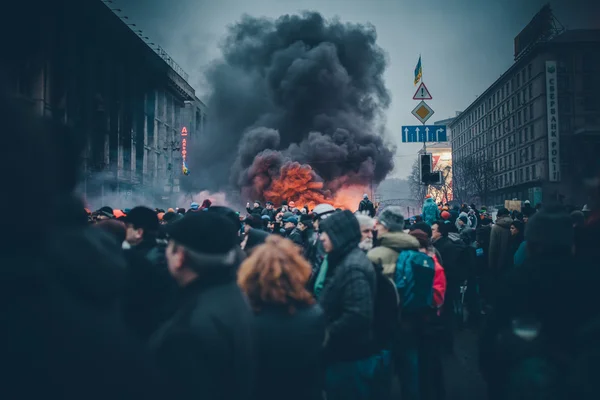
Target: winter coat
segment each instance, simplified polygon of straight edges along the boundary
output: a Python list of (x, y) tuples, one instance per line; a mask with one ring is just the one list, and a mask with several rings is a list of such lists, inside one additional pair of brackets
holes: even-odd
[(447, 283), (445, 273), (443, 268), (436, 255), (434, 251), (429, 251), (428, 254), (434, 261), (435, 272), (433, 286), (433, 297), (435, 306), (439, 309), (443, 306), (446, 290)]
[(515, 256), (519, 250), (519, 249), (524, 241), (524, 237), (523, 233), (519, 233), (515, 236), (511, 235), (509, 239), (509, 256), (507, 260), (507, 267), (511, 268), (516, 265), (514, 261), (515, 260)]
[(276, 210), (274, 209), (268, 210), (270, 209), (264, 208), (261, 213), (261, 216), (269, 216), (269, 217), (271, 221), (275, 221)]
[(525, 263), (526, 259), (527, 252), (526, 249), (526, 241), (522, 241), (519, 247), (515, 253), (513, 258), (514, 266), (518, 267), (523, 265)]
[(467, 274), (467, 266), (463, 265), (462, 248), (466, 247), (459, 238), (458, 243), (448, 237), (442, 237), (434, 242), (434, 246), (439, 252), (441, 256), (441, 261), (443, 267), (448, 287), (456, 288), (459, 285), (461, 281), (465, 279)]
[(324, 285), (319, 297), (319, 301), (325, 313), (327, 320), (327, 340), (325, 346), (325, 357), (328, 362), (362, 360), (372, 355), (374, 344), (373, 332), (374, 304), (376, 281), (375, 269), (363, 251), (358, 248), (361, 237), (360, 228), (355, 216), (349, 211), (343, 211), (333, 214), (321, 222), (320, 229), (327, 233), (334, 247), (328, 255), (328, 268)]
[(375, 208), (372, 202), (368, 199), (363, 199), (359, 204), (358, 211), (361, 212), (366, 212), (370, 217), (374, 217), (375, 215)]
[(508, 216), (504, 216), (498, 218), (491, 230), (490, 239), (490, 245), (488, 254), (489, 268), (496, 271), (503, 271), (509, 264), (509, 258), (513, 257), (513, 254), (510, 254), (509, 244), (510, 238), (510, 226), (513, 220)]
[(254, 208), (247, 207), (246, 209), (248, 213), (248, 214), (262, 216), (263, 208), (264, 207), (259, 206)]
[[(120, 249), (109, 234), (91, 227), (84, 220), (80, 223), (75, 221), (67, 227), (53, 225), (53, 235), (44, 242), (37, 241), (29, 251), (19, 254), (18, 258), (10, 258), (0, 253), (0, 298), (2, 321), (0, 336), (0, 381), (4, 398), (34, 399), (49, 398), (70, 400), (81, 399), (129, 399), (136, 398), (161, 399), (169, 395), (162, 387), (160, 376), (141, 342), (134, 338), (124, 325), (118, 311), (118, 301), (123, 289), (126, 265)], [(62, 223), (69, 219), (71, 215), (61, 214)], [(71, 214), (83, 208), (83, 204), (77, 209), (71, 209)]]
[(255, 400), (277, 400), (282, 398), (282, 392), (288, 400), (316, 400), (320, 399), (324, 378), (324, 370), (322, 347), (325, 337), (326, 320), (322, 310), (318, 305), (314, 305), (296, 309), (291, 316), (288, 310), (275, 306), (262, 308), (257, 314), (255, 320), (257, 345), (256, 352), (257, 370)]
[(398, 257), (401, 251), (406, 250), (419, 250), (419, 242), (415, 237), (403, 232), (388, 232), (380, 237), (379, 246), (372, 249), (367, 253), (367, 256), (371, 262), (377, 265), (381, 265), (383, 269), (383, 273), (390, 278), (394, 278)]
[(174, 314), (177, 301), (178, 287), (168, 270), (165, 255), (165, 244), (160, 244), (153, 238), (149, 238), (143, 242), (123, 252), (127, 261), (127, 275), (125, 292), (122, 301), (122, 311), (125, 322), (136, 335), (145, 341), (149, 336)]
[(150, 345), (159, 366), (174, 393), (171, 397), (177, 399), (190, 399), (194, 398), (240, 400), (251, 398), (252, 394), (256, 358), (254, 352), (254, 316), (245, 298), (235, 280), (234, 268), (226, 266), (219, 266), (205, 272), (203, 276), (182, 289), (179, 305), (176, 314), (155, 333), (150, 340)]
[[(587, 314), (581, 312), (583, 298), (589, 298), (589, 292), (582, 296), (582, 277), (573, 271), (580, 268), (580, 264), (572, 257), (557, 258), (553, 256), (543, 259), (528, 259), (523, 267), (509, 270), (498, 285), (503, 288), (499, 292), (492, 313), (487, 316), (485, 325), (480, 337), (480, 367), (491, 391), (499, 394), (498, 398), (527, 398), (529, 394), (521, 393), (517, 395), (518, 388), (508, 384), (513, 376), (529, 383), (543, 386), (534, 393), (541, 393), (551, 389), (559, 379), (564, 379), (564, 374), (554, 375), (549, 368), (540, 369), (522, 368), (526, 364), (539, 358), (551, 362), (568, 360), (567, 356), (579, 343), (574, 336), (577, 332), (577, 328)], [(514, 328), (522, 319), (528, 329), (534, 336), (523, 339), (518, 336), (519, 331)], [(510, 386), (511, 394), (501, 393)]]
[(426, 198), (424, 204), (422, 208), (422, 213), (424, 222), (425, 222), (431, 226), (435, 222), (440, 219), (440, 213), (438, 208), (433, 198)]
[(302, 233), (297, 227), (293, 229), (287, 234), (287, 238), (293, 242), (297, 245), (303, 247), (304, 243), (302, 237)]

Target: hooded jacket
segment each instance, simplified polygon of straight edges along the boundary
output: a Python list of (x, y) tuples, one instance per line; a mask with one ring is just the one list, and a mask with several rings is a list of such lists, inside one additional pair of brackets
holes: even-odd
[(489, 268), (496, 271), (503, 270), (508, 264), (508, 260), (514, 256), (510, 252), (509, 246), (510, 240), (510, 227), (512, 220), (510, 216), (502, 216), (497, 219), (495, 225), (491, 228), (489, 251)]
[(433, 199), (434, 198), (426, 198), (422, 209), (423, 219), (426, 223), (430, 225), (430, 226), (440, 218), (440, 213), (438, 208)]
[(381, 236), (380, 241), (380, 246), (371, 249), (367, 254), (367, 256), (372, 263), (382, 265), (384, 275), (393, 279), (396, 267), (398, 257), (401, 251), (406, 250), (419, 250), (419, 242), (415, 237), (403, 232), (389, 232)]
[(376, 279), (375, 270), (364, 252), (357, 247), (361, 237), (360, 227), (356, 217), (348, 210), (335, 213), (321, 222), (320, 229), (328, 235), (333, 245), (333, 249), (328, 255), (328, 269), (323, 288), (319, 300), (327, 319), (327, 339), (325, 345), (325, 355), (328, 362), (343, 361), (352, 361), (364, 359), (371, 355), (374, 347), (373, 339), (374, 297), (376, 286)]

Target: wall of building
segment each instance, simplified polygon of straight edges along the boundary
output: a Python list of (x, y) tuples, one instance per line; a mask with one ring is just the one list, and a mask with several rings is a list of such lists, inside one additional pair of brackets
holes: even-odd
[(2, 63), (2, 70), (7, 72), (14, 96), (29, 99), (37, 114), (62, 120), (89, 139), (83, 167), (84, 182), (82, 190), (88, 198), (101, 198), (108, 193), (127, 196), (135, 192), (151, 197), (164, 197), (164, 186), (173, 179), (181, 124), (181, 113), (186, 101), (195, 99), (194, 90), (173, 68), (100, 0), (60, 0), (36, 14), (32, 11), (33, 37), (27, 54)]
[[(518, 61), (475, 102), (451, 124), (453, 131), (452, 149), (454, 162), (474, 156), (482, 165), (491, 165), (489, 177), (490, 191), (487, 201), (493, 204), (502, 204), (505, 199), (528, 199), (535, 202), (556, 200), (577, 204), (586, 201), (580, 178), (584, 170), (594, 168), (594, 160), (598, 157), (581, 150), (587, 148), (598, 149), (597, 123), (600, 118), (600, 108), (597, 101), (587, 102), (594, 90), (600, 90), (597, 79), (582, 85), (591, 76), (600, 74), (600, 62), (591, 59), (590, 54), (598, 54), (600, 50), (600, 36), (597, 31), (585, 31), (586, 41), (581, 40), (582, 31), (568, 31), (549, 43), (542, 45)], [(549, 178), (549, 167), (546, 74), (546, 62), (550, 60), (557, 61), (557, 93), (560, 139), (560, 162), (561, 176), (559, 182), (551, 182)], [(588, 132), (584, 135), (576, 135), (577, 131)], [(583, 68), (588, 68), (589, 72), (585, 73)]]

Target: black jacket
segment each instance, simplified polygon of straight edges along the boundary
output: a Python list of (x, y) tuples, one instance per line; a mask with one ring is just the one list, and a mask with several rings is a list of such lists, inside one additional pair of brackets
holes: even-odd
[(287, 236), (287, 238), (299, 246), (303, 247), (303, 243), (302, 232), (297, 228), (295, 228), (291, 230)]
[(158, 328), (174, 314), (176, 305), (178, 292), (178, 287), (168, 271), (165, 256), (165, 246), (157, 243), (153, 237), (135, 246), (124, 252), (127, 263), (127, 275), (125, 291), (122, 304), (123, 314), (125, 321), (132, 331), (142, 339), (147, 340), (152, 334)]
[(320, 229), (328, 234), (334, 246), (334, 250), (328, 254), (328, 270), (324, 286), (319, 298), (320, 303), (324, 310), (328, 321), (327, 325), (328, 339), (326, 345), (326, 357), (329, 362), (359, 360), (371, 356), (373, 349), (373, 317), (376, 282), (375, 270), (366, 255), (358, 246), (361, 236), (360, 228), (356, 219), (350, 211), (344, 211), (333, 214), (321, 223)]
[(245, 298), (236, 283), (233, 268), (224, 266), (215, 268), (183, 289), (178, 309), (175, 315), (151, 337), (150, 344), (158, 364), (176, 395), (172, 398), (181, 399), (220, 399), (241, 400), (251, 398), (255, 371), (253, 316)]
[(325, 319), (322, 309), (317, 305), (297, 309), (292, 316), (284, 309), (275, 307), (261, 310), (256, 316), (255, 322), (257, 331), (257, 353), (256, 400), (278, 400), (282, 398), (290, 400), (314, 400), (321, 399), (321, 391), (323, 390), (324, 370), (322, 347), (325, 337)]
[[(19, 255), (18, 259), (9, 259), (0, 254), (0, 321), (2, 325), (0, 332), (0, 385), (4, 398), (35, 399), (43, 398), (64, 399), (102, 399), (163, 398), (168, 395), (161, 390), (159, 376), (143, 346), (128, 332), (118, 312), (118, 299), (123, 287), (125, 264), (120, 249), (108, 234), (88, 226), (85, 220), (80, 224), (75, 223), (64, 227), (54, 226), (53, 236), (43, 243), (39, 242), (30, 251)], [(65, 220), (70, 216), (62, 214)]]

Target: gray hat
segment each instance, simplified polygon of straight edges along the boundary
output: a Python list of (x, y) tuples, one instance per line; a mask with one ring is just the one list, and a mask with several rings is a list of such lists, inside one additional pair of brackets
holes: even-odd
[(401, 207), (397, 206), (389, 206), (384, 209), (381, 213), (377, 219), (379, 223), (386, 227), (390, 232), (396, 232), (404, 230), (404, 218)]

